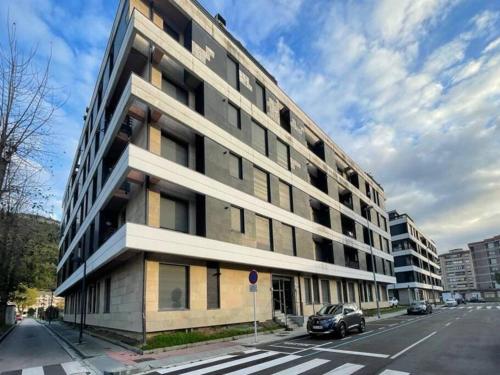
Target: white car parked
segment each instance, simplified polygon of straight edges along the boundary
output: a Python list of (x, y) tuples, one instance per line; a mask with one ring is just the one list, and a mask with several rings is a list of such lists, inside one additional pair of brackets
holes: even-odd
[(388, 303), (389, 301), (389, 306), (392, 307), (397, 307), (399, 303), (398, 299), (394, 297), (390, 297)]
[(458, 305), (457, 301), (454, 299), (448, 299), (445, 301), (445, 305), (448, 307), (454, 307)]

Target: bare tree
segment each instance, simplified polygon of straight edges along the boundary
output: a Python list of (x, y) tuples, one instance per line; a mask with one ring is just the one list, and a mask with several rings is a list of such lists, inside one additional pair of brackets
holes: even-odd
[(57, 102), (56, 91), (49, 84), (50, 56), (41, 69), (35, 61), (38, 49), (34, 48), (24, 54), (18, 45), (16, 37), (16, 24), (7, 25), (7, 46), (0, 46), (0, 203), (6, 191), (6, 175), (9, 165), (16, 159), (17, 164), (29, 163), (43, 155), (44, 147), (49, 135), (50, 123), (55, 111), (61, 104)]
[(3, 322), (6, 304), (20, 283), (30, 283), (33, 278), (30, 260), (37, 255), (32, 253), (37, 246), (37, 213), (44, 212), (48, 196), (40, 178), (45, 169), (43, 163), (47, 153), (47, 147), (50, 140), (50, 124), (55, 112), (62, 103), (58, 103), (55, 89), (49, 85), (50, 56), (40, 69), (37, 59), (37, 49), (33, 48), (26, 53), (18, 45), (16, 37), (16, 26), (7, 22), (7, 46), (0, 46), (0, 260), (0, 322)]

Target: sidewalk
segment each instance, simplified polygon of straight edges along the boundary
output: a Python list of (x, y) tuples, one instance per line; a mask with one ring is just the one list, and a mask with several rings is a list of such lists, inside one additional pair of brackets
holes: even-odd
[[(257, 345), (267, 344), (272, 342), (300, 337), (307, 334), (306, 327), (301, 327), (293, 331), (283, 331), (275, 333), (258, 335), (257, 344), (253, 335), (230, 341), (209, 342), (196, 346), (161, 352), (138, 354), (137, 353), (88, 334), (84, 333), (82, 344), (78, 344), (79, 329), (60, 322), (54, 322), (50, 325), (44, 324), (81, 356), (91, 366), (100, 373), (112, 375), (126, 375), (144, 371), (153, 370), (157, 368), (192, 362), (237, 352), (241, 352)], [(380, 319), (385, 319), (405, 314), (405, 310), (383, 314)], [(367, 323), (373, 321), (378, 320), (376, 316), (366, 318)]]

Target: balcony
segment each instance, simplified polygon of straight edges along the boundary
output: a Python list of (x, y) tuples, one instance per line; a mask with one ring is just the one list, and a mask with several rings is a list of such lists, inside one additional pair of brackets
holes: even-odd
[(358, 250), (354, 248), (344, 245), (344, 249), (345, 265), (347, 267), (356, 269), (360, 269), (358, 254)]
[(352, 219), (342, 214), (341, 215), (341, 221), (342, 233), (345, 235), (354, 239), (356, 239), (356, 234), (355, 221)]
[(316, 223), (330, 228), (331, 226), (329, 207), (325, 205), (319, 201), (315, 199), (310, 199), (310, 204), (312, 220)]

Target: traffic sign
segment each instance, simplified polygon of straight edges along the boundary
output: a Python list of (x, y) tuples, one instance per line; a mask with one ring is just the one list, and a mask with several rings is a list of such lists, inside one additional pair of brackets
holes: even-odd
[(249, 291), (255, 293), (257, 292), (257, 285), (253, 284), (252, 283), (249, 287)]
[(257, 283), (258, 279), (258, 272), (255, 270), (251, 270), (249, 274), (249, 281), (252, 285)]

